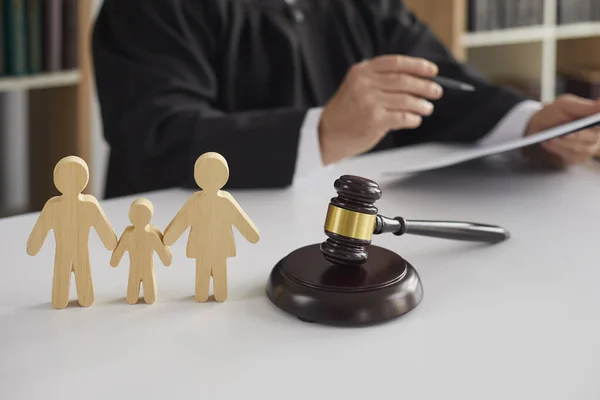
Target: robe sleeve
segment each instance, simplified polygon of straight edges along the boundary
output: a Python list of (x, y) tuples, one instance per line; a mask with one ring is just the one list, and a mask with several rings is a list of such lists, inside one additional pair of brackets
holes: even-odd
[(409, 131), (396, 132), (394, 139), (399, 146), (430, 141), (445, 142), (473, 142), (485, 137), (510, 110), (525, 99), (519, 94), (492, 84), (470, 65), (458, 61), (436, 36), (434, 32), (423, 22), (419, 20), (404, 4), (403, 0), (364, 0), (369, 13), (378, 21), (377, 25), (381, 54), (403, 54), (427, 59), (437, 64), (439, 68), (439, 75), (472, 84), (476, 88), (476, 92), (460, 92), (446, 88), (443, 97), (434, 103), (434, 114), (424, 118), (422, 124), (419, 128)]
[(193, 180), (193, 166), (198, 156), (207, 151), (219, 151), (227, 160), (231, 171), (227, 187), (281, 187), (291, 184), (295, 167), (300, 128), (308, 110), (289, 108), (243, 112), (225, 112), (219, 98), (219, 50), (218, 25), (225, 12), (219, 2), (192, 2), (153, 0), (135, 1), (105, 0), (94, 25), (92, 44), (96, 84), (104, 135), (111, 149), (109, 177), (118, 175), (117, 182), (107, 182), (107, 197), (179, 186), (197, 187)]

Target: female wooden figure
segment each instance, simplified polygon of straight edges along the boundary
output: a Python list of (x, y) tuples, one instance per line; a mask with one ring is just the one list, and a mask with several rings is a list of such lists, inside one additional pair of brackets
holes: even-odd
[(170, 246), (190, 227), (186, 253), (187, 257), (196, 259), (196, 273), (195, 296), (197, 302), (207, 302), (211, 275), (213, 279), (214, 295), (216, 301), (221, 302), (225, 301), (227, 297), (227, 281), (226, 258), (236, 256), (235, 242), (232, 228), (233, 224), (250, 243), (258, 243), (260, 234), (254, 224), (228, 192), (220, 190), (227, 182), (229, 178), (229, 170), (228, 165), (224, 157), (217, 153), (211, 152), (204, 154), (197, 159), (194, 169), (194, 177), (197, 185), (204, 190), (193, 193), (165, 230), (164, 237), (165, 245)]

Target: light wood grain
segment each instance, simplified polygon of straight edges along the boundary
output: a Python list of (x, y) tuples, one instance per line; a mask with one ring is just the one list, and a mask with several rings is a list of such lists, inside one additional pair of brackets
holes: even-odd
[(600, 69), (600, 52), (594, 51), (600, 44), (600, 38), (587, 38), (583, 39), (571, 39), (559, 41), (557, 45), (557, 55), (558, 61), (557, 66), (559, 73), (568, 72), (572, 73), (579, 70)]
[(31, 90), (28, 95), (29, 107), (29, 156), (30, 161), (29, 178), (30, 208), (34, 211), (40, 211), (49, 197), (60, 195), (53, 184), (53, 168), (62, 158), (72, 155), (80, 156), (76, 140), (77, 132), (77, 122), (75, 116), (77, 112), (77, 87), (60, 87), (49, 89)]
[(88, 246), (90, 228), (94, 228), (107, 249), (112, 250), (117, 246), (117, 240), (116, 235), (108, 219), (102, 210), (97, 200), (92, 195), (83, 195), (82, 191), (89, 182), (89, 172), (87, 164), (81, 158), (74, 156), (69, 156), (60, 160), (56, 165), (54, 171), (54, 184), (61, 194), (48, 200), (44, 206), (31, 233), (27, 243), (27, 253), (32, 256), (38, 254), (50, 230), (54, 231), (56, 245), (53, 283), (52, 290), (52, 305), (57, 309), (65, 308), (68, 304), (71, 273), (75, 275), (78, 301), (80, 305), (86, 307), (92, 305), (94, 301), (94, 292)]
[[(77, 82), (71, 86), (43, 85), (31, 85), (28, 95), (29, 109), (30, 177), (30, 200), (28, 206), (31, 211), (40, 211), (46, 199), (58, 194), (52, 185), (51, 169), (60, 159), (69, 155), (76, 155), (90, 165), (92, 162), (90, 144), (91, 122), (91, 108), (93, 76), (90, 47), (92, 20), (91, 1), (86, 0), (78, 2), (78, 27), (77, 48), (78, 66), (76, 71), (60, 72), (41, 76), (51, 77), (76, 76)], [(24, 77), (25, 81), (37, 82), (35, 77)]]
[(76, 86), (81, 80), (81, 73), (77, 70), (65, 71), (46, 73), (42, 73), (34, 75), (18, 76), (6, 76), (0, 78), (0, 92), (6, 92), (23, 90), (42, 89), (66, 86)]
[(165, 230), (164, 239), (165, 245), (170, 246), (189, 228), (191, 228), (187, 244), (186, 256), (196, 260), (196, 274), (195, 297), (196, 301), (203, 302), (207, 301), (209, 294), (210, 279), (212, 275), (215, 301), (224, 302), (227, 297), (227, 271), (226, 258), (236, 256), (236, 250), (232, 226), (236, 227), (246, 240), (256, 244), (259, 240), (259, 232), (257, 228), (235, 200), (228, 192), (221, 190), (227, 182), (229, 177), (229, 169), (226, 160), (218, 153), (210, 152), (202, 155), (197, 159), (194, 169), (194, 175), (197, 185), (204, 190), (193, 193)]
[(130, 305), (138, 302), (140, 286), (143, 285), (144, 301), (148, 304), (153, 304), (157, 298), (157, 288), (153, 260), (154, 251), (158, 254), (164, 265), (169, 266), (172, 261), (172, 251), (163, 244), (163, 238), (160, 229), (150, 223), (154, 210), (153, 204), (147, 199), (141, 198), (134, 201), (130, 208), (129, 217), (132, 224), (125, 229), (111, 258), (110, 262), (113, 267), (117, 267), (125, 252), (129, 252), (130, 270), (126, 300)]
[(467, 0), (405, 0), (406, 5), (417, 17), (422, 22), (429, 26), (442, 43), (443, 43), (459, 61), (466, 61), (466, 53), (461, 41), (462, 36), (467, 28)]

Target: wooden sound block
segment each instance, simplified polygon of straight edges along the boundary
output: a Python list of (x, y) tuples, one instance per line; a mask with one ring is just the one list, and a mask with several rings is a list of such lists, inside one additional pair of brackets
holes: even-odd
[(363, 266), (337, 265), (325, 260), (317, 243), (294, 251), (278, 262), (271, 272), (267, 285), (267, 296), (276, 306), (306, 322), (316, 322), (329, 325), (348, 326), (356, 326), (376, 324), (398, 317), (414, 309), (422, 300), (423, 290), (420, 278), (413, 266), (397, 254), (389, 250), (371, 245), (368, 250), (369, 258)]

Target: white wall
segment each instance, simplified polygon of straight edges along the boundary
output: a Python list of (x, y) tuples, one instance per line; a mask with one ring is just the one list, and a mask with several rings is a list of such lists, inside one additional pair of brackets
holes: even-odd
[(28, 160), (29, 146), (27, 121), (27, 104), (28, 100), (27, 92), (0, 92), (0, 214), (9, 214), (21, 212), (28, 201), (29, 195), (29, 171)]

